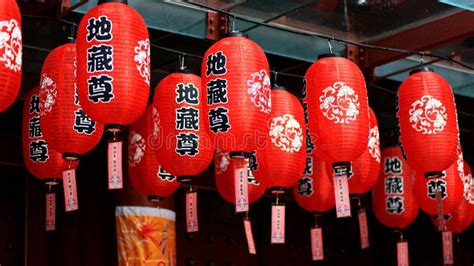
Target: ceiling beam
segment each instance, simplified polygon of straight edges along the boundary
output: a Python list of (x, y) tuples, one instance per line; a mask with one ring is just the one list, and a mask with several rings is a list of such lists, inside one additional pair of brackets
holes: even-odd
[[(474, 12), (463, 10), (438, 19), (409, 29), (369, 43), (369, 44), (380, 46), (421, 51), (425, 51), (447, 43), (474, 35)], [(367, 51), (367, 61), (365, 67), (367, 69), (372, 69), (377, 66), (408, 56), (406, 54), (397, 53), (371, 49)]]

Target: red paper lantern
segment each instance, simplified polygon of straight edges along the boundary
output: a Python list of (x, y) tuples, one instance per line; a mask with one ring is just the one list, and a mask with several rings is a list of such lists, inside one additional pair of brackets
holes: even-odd
[(140, 193), (152, 199), (166, 197), (173, 193), (179, 186), (176, 177), (165, 171), (160, 165), (155, 148), (156, 142), (159, 134), (153, 120), (153, 105), (149, 104), (141, 118), (131, 125), (129, 132), (128, 161), (128, 170), (130, 179), (133, 187)]
[[(215, 180), (217, 189), (220, 195), (227, 201), (233, 204), (235, 203), (234, 176), (234, 168), (235, 160), (231, 159), (228, 152), (224, 152), (216, 148), (214, 163), (215, 169)], [(248, 185), (248, 198), (249, 204), (253, 203), (259, 199), (264, 195), (266, 188), (265, 184), (261, 183), (255, 179), (252, 173), (252, 168), (257, 167), (255, 164), (250, 164), (247, 161)]]
[[(24, 103), (23, 110), (22, 140), (23, 146), (23, 153), (25, 164), (29, 172), (38, 179), (49, 181), (53, 179), (61, 179), (63, 171), (69, 168), (70, 164), (63, 160), (61, 153), (54, 150), (49, 146), (44, 137), (40, 127), (40, 107), (39, 88), (34, 88), (27, 96)], [(73, 163), (70, 168), (75, 168), (77, 164)]]
[(266, 124), (272, 107), (271, 88), (268, 62), (262, 49), (254, 42), (246, 38), (241, 34), (233, 33), (233, 36), (222, 39), (211, 46), (205, 53), (201, 68), (201, 74), (204, 91), (201, 100), (207, 102), (205, 113), (209, 120), (209, 128), (217, 147), (228, 152), (241, 152), (234, 155), (246, 155), (256, 149), (259, 137), (265, 138), (268, 131)]
[[(445, 215), (445, 221), (446, 231), (449, 231), (457, 233), (461, 233), (467, 229), (471, 225), (474, 214), (473, 212), (474, 210), (473, 206), (467, 201), (463, 199), (461, 202), (452, 213)], [(431, 219), (437, 228), (438, 226), (438, 219)]]
[(268, 135), (265, 147), (257, 151), (257, 162), (262, 166), (259, 171), (254, 172), (255, 177), (274, 192), (280, 192), (296, 184), (298, 180), (302, 177), (304, 172), (306, 159), (306, 144), (305, 135), (304, 112), (300, 102), (296, 97), (282, 87), (277, 87), (272, 90), (272, 110), (268, 124)]
[(49, 54), (44, 63), (41, 75), (40, 88), (40, 105), (41, 127), (44, 137), (50, 147), (57, 151), (62, 153), (64, 158), (68, 158), (72, 160), (76, 160), (80, 154), (84, 154), (94, 148), (100, 140), (103, 132), (103, 125), (96, 122), (87, 116), (82, 109), (76, 94), (75, 60), (76, 56), (76, 44), (65, 44), (55, 49)]
[(78, 96), (84, 110), (91, 118), (100, 123), (120, 128), (137, 120), (145, 110), (149, 94), (150, 68), (150, 43), (146, 25), (139, 13), (127, 5), (122, 3), (109, 2), (98, 5), (87, 12), (82, 19), (79, 25), (77, 35), (77, 64)]
[[(470, 203), (473, 207), (474, 209), (474, 191), (471, 191), (471, 184), (474, 185), (474, 181), (472, 175), (471, 169), (467, 162), (468, 161), (463, 160), (462, 167), (462, 171), (463, 171), (462, 175), (463, 187), (463, 191), (464, 199)], [(458, 161), (458, 171), (461, 170), (459, 164), (459, 158)]]
[[(352, 162), (352, 176), (348, 180), (350, 194), (364, 194), (374, 187), (377, 182), (379, 176), (380, 162), (380, 145), (378, 125), (376, 117), (371, 108), (369, 108), (370, 125), (368, 146), (359, 158)], [(326, 168), (329, 176), (332, 176), (333, 170), (329, 163)]]
[(398, 91), (399, 109), (397, 115), (399, 119), (401, 135), (400, 138), (407, 160), (411, 167), (421, 174), (427, 174), (431, 176), (439, 176), (440, 172), (450, 167), (456, 161), (458, 142), (458, 137), (459, 131), (457, 125), (456, 111), (453, 92), (447, 81), (440, 76), (426, 69), (412, 72), (410, 76), (403, 82)]
[(0, 3), (0, 31), (1, 35), (0, 44), (0, 112), (5, 111), (15, 100), (18, 94), (20, 87), (22, 72), (22, 40), (21, 17), (16, 1), (12, 0), (2, 0)]
[(439, 186), (441, 199), (444, 214), (449, 213), (454, 211), (458, 206), (463, 198), (463, 185), (457, 169), (457, 164), (455, 161), (447, 170), (443, 171), (441, 177), (431, 178), (426, 178), (423, 173), (417, 172), (415, 180), (415, 196), (419, 206), (422, 210), (431, 215), (438, 215), (436, 193), (437, 189)]
[(295, 199), (299, 206), (309, 212), (325, 212), (335, 207), (335, 204), (333, 188), (333, 184), (327, 173), (325, 162), (311, 155), (307, 155), (307, 165), (305, 169), (305, 174), (293, 188), (293, 194)]
[(312, 135), (317, 137), (314, 141), (329, 164), (342, 163), (346, 166), (350, 162), (355, 161), (367, 148), (367, 144), (369, 132), (369, 111), (366, 87), (364, 77), (359, 69), (354, 63), (349, 60), (331, 55), (323, 55), (309, 68), (305, 75), (306, 81), (306, 100), (308, 104), (308, 114), (310, 131)]
[(394, 228), (403, 229), (412, 223), (416, 218), (418, 211), (418, 207), (414, 193), (414, 183), (415, 173), (404, 159), (400, 147), (390, 147), (382, 150), (382, 157), (381, 155), (382, 167), (380, 170), (380, 177), (376, 185), (373, 190), (372, 199), (373, 209), (376, 217), (381, 223), (390, 228)]
[(158, 139), (157, 148), (155, 152), (159, 161), (164, 168), (180, 180), (185, 180), (200, 173), (206, 169), (211, 162), (214, 152), (214, 147), (210, 137), (207, 131), (207, 122), (203, 108), (205, 104), (200, 97), (202, 93), (201, 86), (201, 79), (196, 75), (185, 73), (173, 73), (164, 78), (158, 85), (155, 90), (154, 101), (154, 107), (157, 111), (155, 120), (160, 130), (160, 135)]

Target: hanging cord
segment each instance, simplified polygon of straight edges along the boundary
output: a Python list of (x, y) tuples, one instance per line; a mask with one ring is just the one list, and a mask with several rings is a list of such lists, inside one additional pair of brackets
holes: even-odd
[(76, 30), (77, 25), (73, 22), (72, 23), (70, 26), (70, 37), (69, 35), (68, 39), (70, 42), (75, 42), (75, 38)]
[(187, 68), (185, 64), (185, 55), (184, 53), (180, 53), (179, 56), (179, 61), (180, 67), (178, 68), (182, 71), (183, 71)]
[(329, 39), (327, 40), (330, 54), (333, 54), (333, 48), (331, 43), (331, 39)]
[(474, 70), (474, 66), (469, 65), (454, 59), (450, 57), (437, 54), (434, 54), (430, 52), (424, 52), (412, 50), (395, 48), (373, 45), (345, 39), (341, 38), (337, 38), (333, 36), (320, 33), (311, 32), (295, 29), (290, 29), (284, 26), (280, 26), (276, 24), (271, 24), (263, 22), (247, 17), (237, 15), (228, 11), (217, 8), (212, 7), (202, 4), (190, 1), (186, 2), (200, 8), (221, 13), (248, 22), (253, 23), (275, 29), (307, 36), (316, 37), (328, 40), (330, 40), (345, 44), (349, 44), (368, 49), (379, 50), (389, 52), (394, 52), (407, 55), (422, 55), (430, 57), (437, 58), (451, 62), (471, 70)]
[(400, 230), (400, 242), (403, 242), (404, 241), (404, 237), (403, 232), (404, 231)]
[(275, 87), (279, 86), (277, 85), (278, 71), (272, 70), (271, 73), (273, 73), (274, 80), (273, 85), (274, 83), (274, 87)]

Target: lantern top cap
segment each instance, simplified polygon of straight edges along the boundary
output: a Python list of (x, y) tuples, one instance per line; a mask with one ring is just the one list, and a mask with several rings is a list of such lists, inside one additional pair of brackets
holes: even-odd
[(244, 33), (245, 32), (236, 31), (232, 31), (227, 33), (224, 35), (224, 39), (226, 37), (241, 37), (248, 38), (248, 34)]
[(275, 85), (270, 89), (273, 90), (282, 90), (287, 91), (289, 90), (285, 87), (277, 85)]
[(128, 4), (128, 0), (99, 0), (98, 3), (98, 5), (105, 3), (120, 3), (129, 5)]
[(411, 76), (411, 75), (421, 72), (433, 72), (435, 71), (431, 68), (424, 66), (423, 67), (410, 71), (409, 75)]
[(336, 54), (332, 53), (328, 53), (326, 54), (322, 54), (318, 56), (318, 60), (323, 58), (338, 57)]

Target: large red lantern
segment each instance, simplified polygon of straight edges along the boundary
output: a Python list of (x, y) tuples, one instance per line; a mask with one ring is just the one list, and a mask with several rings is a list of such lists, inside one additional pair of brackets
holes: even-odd
[(146, 196), (151, 200), (162, 200), (162, 198), (167, 197), (175, 191), (179, 186), (176, 177), (165, 171), (158, 161), (158, 155), (156, 152), (156, 142), (159, 134), (153, 120), (153, 105), (149, 104), (142, 117), (132, 124), (129, 131), (128, 156), (128, 167), (129, 177), (134, 188), (140, 193)]
[(41, 127), (44, 137), (50, 146), (57, 151), (62, 153), (64, 158), (68, 160), (77, 160), (81, 154), (88, 152), (96, 146), (100, 140), (103, 132), (103, 125), (96, 122), (87, 116), (82, 109), (76, 94), (76, 79), (75, 74), (76, 44), (65, 44), (55, 49), (49, 54), (44, 63), (41, 75), (40, 88), (40, 105)]
[(150, 67), (150, 43), (146, 25), (140, 14), (128, 5), (111, 1), (102, 1), (105, 2), (93, 8), (86, 13), (79, 24), (77, 35), (77, 61), (78, 95), (84, 110), (90, 117), (100, 123), (110, 125), (127, 125), (138, 119), (145, 109), (149, 95)]
[(21, 17), (19, 9), (15, 0), (2, 0), (0, 3), (0, 65), (0, 112), (5, 111), (15, 100), (18, 94), (20, 87), (22, 72), (22, 40)]
[(400, 147), (390, 147), (382, 150), (381, 160), (382, 166), (379, 179), (373, 190), (372, 199), (373, 210), (377, 219), (384, 225), (390, 228), (403, 229), (412, 223), (416, 218), (418, 211), (418, 207), (414, 193), (414, 187), (415, 173), (404, 159)]
[(107, 125), (107, 130), (113, 134), (108, 149), (108, 183), (109, 189), (118, 189), (123, 187), (122, 166), (122, 144), (119, 132), (123, 131), (124, 127), (138, 119), (145, 110), (149, 96), (150, 68), (150, 42), (146, 25), (139, 13), (129, 6), (122, 0), (100, 0), (99, 5), (86, 12), (79, 25), (77, 36), (77, 77), (78, 95), (82, 108), (86, 114), (99, 123)]
[(352, 61), (332, 55), (323, 55), (310, 67), (306, 73), (306, 100), (308, 104), (308, 115), (311, 133), (317, 134), (316, 144), (332, 163), (347, 162), (351, 162), (358, 158), (367, 148), (367, 137), (369, 134), (369, 112), (367, 92), (364, 78), (360, 70)]
[[(445, 216), (445, 226), (444, 230), (453, 232), (457, 233), (461, 233), (467, 229), (471, 224), (474, 213), (474, 209), (472, 205), (467, 201), (463, 199), (460, 204), (456, 207), (454, 211), (446, 215)], [(433, 223), (438, 227), (438, 219), (432, 219)]]
[(293, 194), (295, 199), (299, 206), (309, 212), (325, 212), (333, 208), (335, 204), (333, 188), (332, 182), (327, 172), (325, 163), (316, 157), (309, 155), (307, 157), (307, 164), (304, 175), (293, 188)]
[(433, 177), (428, 178), (421, 172), (416, 172), (415, 185), (415, 196), (419, 206), (423, 211), (431, 215), (438, 215), (438, 202), (441, 202), (443, 213), (451, 213), (458, 207), (463, 197), (463, 186), (461, 178), (457, 169), (457, 164), (455, 161), (447, 170), (443, 171), (440, 177), (432, 178)]
[(254, 172), (255, 177), (266, 185), (273, 192), (280, 193), (297, 183), (304, 173), (306, 158), (306, 147), (305, 132), (304, 113), (300, 102), (295, 96), (282, 87), (275, 87), (272, 91), (272, 110), (268, 124), (268, 135), (265, 147), (257, 150), (257, 160), (261, 167), (259, 171)]
[(254, 42), (248, 39), (241, 34), (233, 32), (231, 36), (220, 40), (211, 46), (205, 53), (201, 68), (202, 85), (204, 89), (201, 100), (207, 103), (205, 113), (209, 120), (209, 128), (214, 137), (216, 146), (224, 151), (231, 152), (231, 158), (235, 155), (245, 155), (257, 149), (258, 138), (266, 136), (267, 132), (266, 123), (272, 108), (271, 88), (268, 63), (263, 50)]
[(366, 86), (364, 77), (357, 65), (347, 59), (330, 54), (320, 56), (316, 62), (306, 71), (306, 98), (310, 131), (316, 145), (326, 162), (331, 165), (334, 170), (333, 178), (335, 183), (337, 217), (350, 217), (350, 204), (347, 178), (351, 171), (351, 162), (355, 161), (367, 148), (369, 132), (369, 110)]
[[(364, 194), (374, 187), (377, 182), (379, 176), (380, 162), (380, 145), (378, 125), (376, 117), (372, 109), (369, 107), (370, 123), (369, 138), (368, 145), (366, 149), (359, 158), (352, 162), (352, 176), (348, 177), (349, 191), (350, 194)], [(331, 165), (327, 165), (327, 169), (329, 176), (332, 176), (333, 172)]]
[(189, 180), (191, 176), (195, 176), (205, 170), (209, 165), (213, 157), (214, 151), (214, 146), (208, 133), (206, 115), (203, 107), (205, 103), (201, 97), (202, 92), (201, 87), (201, 80), (198, 76), (188, 73), (173, 73), (161, 80), (155, 90), (154, 101), (153, 105), (156, 110), (155, 118), (160, 134), (155, 152), (160, 163), (164, 168), (172, 174), (178, 177), (178, 180)]
[(400, 138), (407, 160), (411, 167), (419, 173), (432, 177), (439, 177), (442, 171), (449, 168), (456, 161), (459, 129), (458, 131), (454, 96), (451, 88), (446, 80), (437, 74), (426, 69), (411, 72), (411, 74), (401, 85), (398, 92), (398, 111), (397, 115), (399, 119), (401, 135)]
[[(234, 172), (236, 160), (231, 159), (228, 152), (224, 152), (217, 148), (216, 150), (214, 161), (214, 167), (216, 186), (218, 191), (221, 196), (227, 201), (233, 204), (235, 203), (235, 185)], [(252, 173), (252, 168), (259, 167), (251, 162), (246, 162), (247, 167), (248, 185), (248, 203), (250, 204), (256, 201), (264, 195), (266, 188), (265, 184), (261, 183), (255, 179)]]

